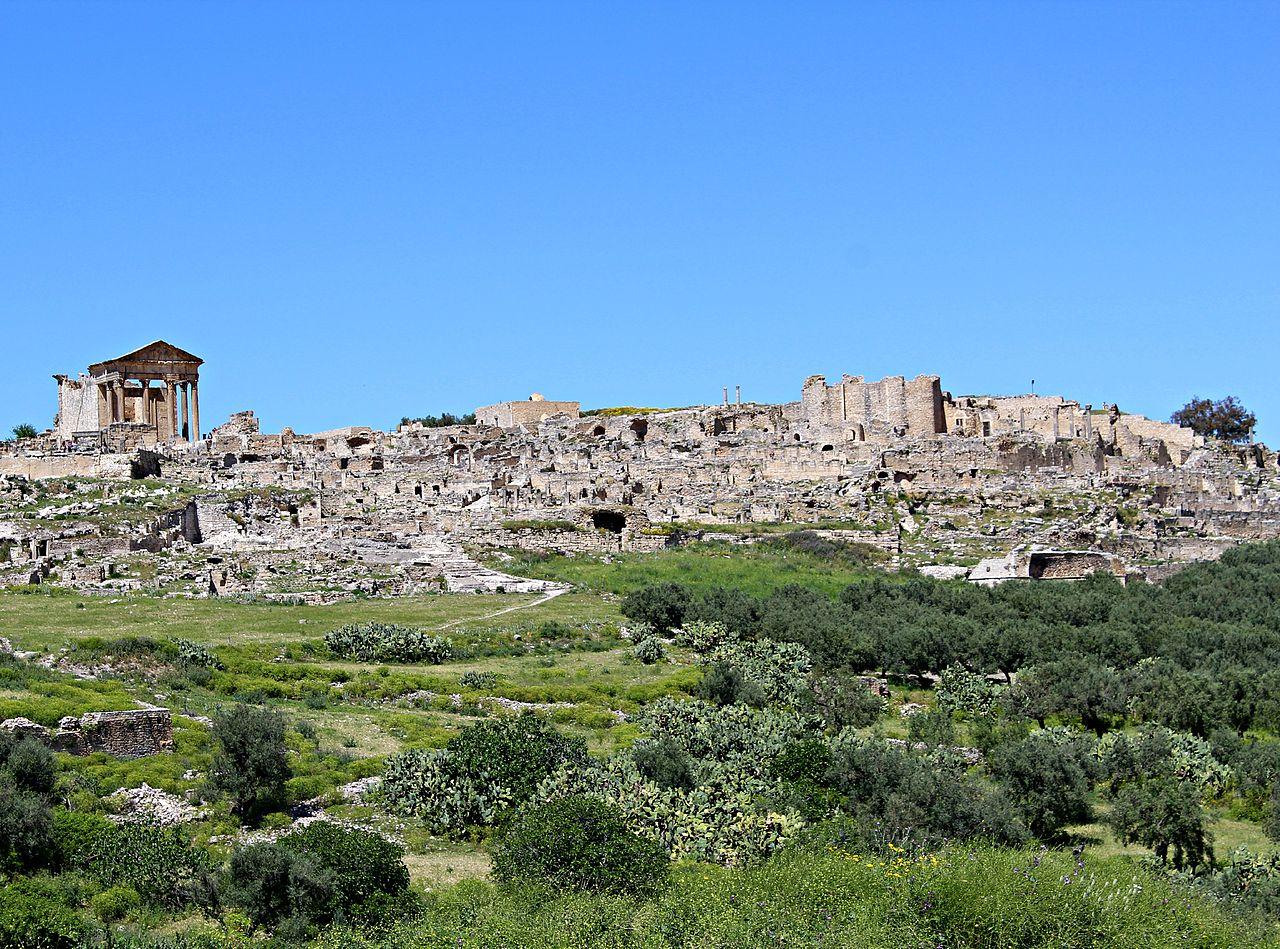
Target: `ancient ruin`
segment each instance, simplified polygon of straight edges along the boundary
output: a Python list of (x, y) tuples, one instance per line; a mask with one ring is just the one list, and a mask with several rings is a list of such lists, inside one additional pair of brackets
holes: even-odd
[(90, 447), (111, 444), (120, 447), (199, 438), (199, 370), (203, 360), (160, 339), (123, 356), (97, 363), (73, 379), (65, 375), (54, 375), (58, 385), (58, 411), (53, 431), (59, 447), (70, 448), (82, 442)]
[(64, 717), (55, 731), (24, 718), (8, 719), (0, 723), (0, 731), (33, 738), (50, 746), (55, 750), (82, 756), (99, 752), (123, 759), (133, 759), (173, 751), (171, 712), (167, 708), (154, 708), (86, 713), (78, 718)]
[(541, 590), (548, 586), (501, 570), (503, 548), (595, 553), (655, 550), (700, 538), (752, 543), (751, 525), (790, 524), (875, 546), (889, 565), (981, 580), (1137, 572), (1153, 578), (1241, 542), (1280, 536), (1280, 477), (1276, 453), (1262, 445), (1209, 442), (1185, 428), (1122, 411), (1044, 395), (950, 395), (936, 376), (804, 380), (797, 401), (781, 404), (728, 402), (679, 409), (582, 411), (578, 402), (533, 398), (479, 407), (475, 424), (434, 427), (409, 422), (390, 432), (354, 426), (311, 434), (263, 433), (253, 412), (241, 412), (201, 436), (198, 407), (198, 358), (159, 341), (59, 384), (59, 417), (51, 432), (0, 448), (0, 583), (46, 582), (90, 590), (154, 589), (174, 594), (312, 599), (439, 590)]

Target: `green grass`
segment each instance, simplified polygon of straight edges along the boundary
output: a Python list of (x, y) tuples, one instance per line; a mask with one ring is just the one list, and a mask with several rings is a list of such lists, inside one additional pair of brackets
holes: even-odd
[(791, 584), (807, 586), (834, 595), (849, 584), (871, 575), (871, 569), (768, 545), (738, 545), (699, 543), (673, 550), (650, 553), (623, 553), (604, 556), (544, 554), (518, 551), (511, 560), (493, 561), (503, 569), (514, 574), (568, 583), (584, 591), (621, 595), (648, 584), (674, 582), (702, 588), (714, 586), (734, 587), (757, 597)]
[[(234, 645), (252, 642), (283, 643), (309, 637), (322, 637), (326, 631), (346, 623), (377, 622), (417, 626), (429, 629), (466, 629), (483, 623), (485, 617), (509, 607), (526, 605), (538, 599), (537, 594), (444, 594), (410, 598), (349, 600), (322, 606), (241, 602), (227, 599), (167, 598), (143, 595), (87, 596), (48, 587), (0, 591), (0, 635), (9, 638), (17, 649), (48, 651), (82, 638), (103, 636), (147, 636), (157, 639), (184, 638), (211, 645)], [(617, 619), (616, 608), (596, 597), (562, 596), (530, 610), (510, 614), (502, 620), (587, 622)]]

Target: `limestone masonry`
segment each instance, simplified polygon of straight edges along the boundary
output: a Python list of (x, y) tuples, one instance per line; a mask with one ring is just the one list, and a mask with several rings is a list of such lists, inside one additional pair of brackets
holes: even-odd
[(475, 425), (429, 428), (410, 422), (391, 433), (358, 426), (311, 434), (262, 434), (253, 412), (241, 412), (206, 433), (199, 423), (198, 356), (158, 341), (123, 357), (97, 364), (76, 379), (58, 375), (58, 417), (52, 431), (0, 449), (0, 582), (49, 582), (82, 589), (152, 589), (174, 594), (323, 599), (434, 590), (538, 590), (548, 586), (501, 571), (504, 548), (593, 553), (654, 550), (699, 538), (751, 543), (749, 525), (792, 524), (878, 547), (889, 565), (988, 582), (1109, 572), (1159, 577), (1191, 560), (1215, 557), (1234, 543), (1280, 536), (1280, 478), (1276, 454), (1263, 446), (1207, 442), (1186, 428), (1057, 396), (951, 396), (935, 376), (803, 380), (797, 401), (778, 405), (729, 402), (674, 410), (583, 412), (578, 402), (533, 398), (478, 407)]

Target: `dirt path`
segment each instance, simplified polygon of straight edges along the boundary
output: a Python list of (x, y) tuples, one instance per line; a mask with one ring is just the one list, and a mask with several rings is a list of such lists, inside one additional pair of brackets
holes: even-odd
[(495, 612), (476, 617), (465, 618), (454, 620), (435, 628), (437, 630), (442, 630), (466, 623), (479, 622), (514, 612), (533, 608), (541, 605), (569, 591), (570, 587), (563, 587), (549, 591), (537, 599), (527, 603), (504, 608)]

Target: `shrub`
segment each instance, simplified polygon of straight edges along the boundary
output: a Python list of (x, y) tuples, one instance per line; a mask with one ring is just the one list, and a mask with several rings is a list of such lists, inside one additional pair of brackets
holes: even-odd
[(499, 836), (492, 855), (494, 878), (504, 883), (535, 882), (557, 888), (607, 893), (652, 894), (667, 881), (670, 860), (662, 846), (629, 830), (621, 811), (596, 797), (572, 795), (524, 810)]
[(398, 895), (409, 888), (409, 873), (403, 861), (404, 849), (373, 832), (344, 828), (327, 821), (318, 821), (298, 832), (287, 835), (279, 842), (284, 848), (311, 858), (322, 868), (334, 876), (334, 895), (340, 908), (345, 909), (362, 904), (380, 894)]
[(459, 678), (459, 684), (464, 688), (480, 690), (492, 689), (498, 681), (498, 675), (493, 672), (473, 671), (464, 672)]
[(281, 716), (268, 710), (245, 705), (237, 705), (215, 714), (212, 732), (216, 747), (209, 771), (209, 784), (214, 790), (227, 793), (232, 801), (233, 811), (252, 823), (266, 813), (283, 805), (286, 797), (285, 787), (290, 775), (285, 738), (285, 723)]
[(587, 752), (582, 741), (566, 738), (538, 717), (528, 714), (519, 717), (483, 722), (466, 727), (441, 750), (405, 752), (388, 760), (381, 791), (388, 803), (396, 809), (420, 817), (438, 832), (458, 831), (471, 824), (489, 825), (503, 819), (512, 808), (530, 799), (537, 784), (566, 761), (583, 761)]
[(911, 716), (908, 720), (908, 738), (914, 744), (923, 744), (932, 748), (951, 746), (956, 742), (956, 730), (954, 720), (949, 710), (939, 706), (935, 706)]
[(313, 926), (331, 919), (333, 914), (332, 878), (307, 856), (285, 848), (278, 843), (260, 843), (238, 851), (231, 857), (224, 894), (228, 902), (241, 908), (255, 926), (278, 928), (287, 923), (290, 935), (303, 936)]
[(1138, 843), (1150, 848), (1161, 862), (1170, 863), (1175, 869), (1194, 868), (1213, 859), (1212, 838), (1206, 826), (1206, 817), (1196, 789), (1186, 782), (1169, 778), (1157, 778), (1126, 785), (1114, 794), (1108, 823), (1123, 843)]
[(334, 655), (366, 662), (392, 662), (440, 664), (449, 660), (454, 655), (450, 640), (431, 636), (417, 628), (390, 624), (366, 623), (345, 625), (327, 633), (324, 641)]
[(0, 949), (75, 949), (84, 945), (89, 933), (85, 922), (73, 911), (50, 900), (20, 892), (12, 887), (0, 888)]
[(1089, 798), (1092, 785), (1076, 746), (1037, 735), (1021, 741), (1008, 743), (997, 748), (990, 761), (991, 772), (1003, 785), (1030, 831), (1041, 839), (1052, 839), (1067, 825), (1091, 821)]
[(706, 669), (696, 693), (702, 698), (719, 706), (742, 705), (759, 708), (766, 704), (766, 694), (759, 684), (749, 679), (740, 669), (727, 662), (712, 662)]
[(107, 887), (129, 886), (147, 903), (168, 908), (203, 902), (209, 897), (211, 860), (207, 852), (195, 848), (177, 829), (156, 827), (139, 823), (127, 823), (110, 826), (94, 836), (85, 856), (84, 868), (89, 875)]
[(38, 433), (35, 427), (28, 423), (22, 423), (13, 427), (11, 431), (12, 437), (17, 440), (33, 438), (37, 437)]
[(666, 789), (676, 788), (691, 790), (696, 784), (694, 763), (690, 756), (672, 738), (648, 739), (636, 743), (631, 750), (637, 769), (645, 778)]
[(125, 885), (117, 885), (104, 890), (94, 895), (90, 901), (90, 907), (97, 918), (105, 923), (112, 923), (123, 919), (141, 905), (141, 895), (133, 888)]
[(115, 825), (104, 817), (89, 813), (56, 809), (53, 813), (51, 832), (52, 861), (58, 868), (67, 869), (83, 866), (100, 835), (109, 832)]
[(178, 658), (180, 666), (218, 670), (222, 669), (223, 665), (206, 646), (189, 640), (180, 639), (175, 642), (178, 652)]
[(632, 650), (634, 657), (646, 665), (657, 663), (665, 657), (665, 649), (661, 640), (655, 635), (650, 635), (636, 641), (633, 645)]
[(963, 712), (972, 716), (989, 716), (995, 711), (996, 703), (1002, 689), (988, 680), (985, 676), (971, 672), (958, 665), (952, 665), (942, 672), (935, 687), (935, 693), (938, 705), (952, 711)]
[[(711, 648), (703, 660), (713, 667), (720, 666), (733, 671), (743, 684), (737, 691), (748, 698), (738, 698), (748, 704), (778, 703), (795, 704), (800, 697), (808, 692), (808, 678), (812, 664), (808, 651), (796, 643), (764, 639), (748, 642), (727, 640)], [(760, 703), (748, 700), (759, 694)]]
[(9, 732), (0, 735), (0, 870), (30, 868), (49, 860), (52, 817), (50, 801), (55, 779), (55, 766), (52, 753), (43, 745), (31, 738), (18, 738)]
[(628, 618), (651, 627), (661, 634), (666, 634), (681, 626), (690, 600), (690, 593), (687, 587), (673, 583), (665, 583), (645, 587), (627, 594), (622, 600), (621, 611)]
[(866, 683), (859, 678), (845, 675), (816, 673), (809, 678), (807, 694), (801, 693), (801, 704), (811, 709), (825, 726), (837, 730), (847, 727), (862, 728), (871, 726), (883, 715), (887, 704), (885, 699), (871, 690)]
[(321, 821), (272, 842), (252, 845), (233, 854), (228, 873), (228, 899), (243, 909), (255, 925), (264, 925), (297, 936), (316, 926), (346, 918), (366, 904), (383, 898), (403, 897), (409, 886), (408, 872), (403, 861), (403, 849), (376, 834)]

